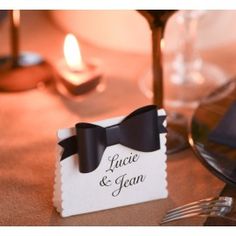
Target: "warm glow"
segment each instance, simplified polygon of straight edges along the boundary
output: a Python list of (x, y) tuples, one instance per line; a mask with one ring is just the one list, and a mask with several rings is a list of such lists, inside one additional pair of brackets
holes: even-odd
[(160, 44), (161, 50), (163, 53), (165, 45), (164, 38), (162, 38)]
[(73, 34), (67, 34), (65, 38), (64, 45), (64, 56), (67, 64), (71, 70), (75, 71), (79, 71), (83, 70), (85, 66), (84, 65), (81, 54), (80, 49), (78, 42), (76, 38)]
[(20, 10), (13, 10), (13, 14), (12, 12), (13, 16), (13, 21), (15, 26), (18, 26), (20, 22)]

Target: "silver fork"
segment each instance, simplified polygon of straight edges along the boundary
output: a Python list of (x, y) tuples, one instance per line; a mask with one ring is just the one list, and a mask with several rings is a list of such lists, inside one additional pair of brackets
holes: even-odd
[(221, 217), (236, 221), (236, 218), (232, 218), (227, 216), (227, 214), (231, 212), (233, 205), (233, 198), (231, 197), (227, 197), (219, 196), (221, 197), (217, 197), (204, 199), (197, 201), (178, 207), (167, 212), (165, 216), (161, 222), (161, 225), (169, 222), (186, 218), (198, 216), (205, 217), (211, 216), (212, 217)]

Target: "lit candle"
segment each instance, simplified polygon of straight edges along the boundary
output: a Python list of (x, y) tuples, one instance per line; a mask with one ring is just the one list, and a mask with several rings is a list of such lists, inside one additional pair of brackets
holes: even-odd
[(79, 95), (88, 92), (97, 87), (101, 79), (102, 74), (100, 69), (97, 63), (91, 61), (89, 62), (84, 61), (82, 57), (79, 45), (74, 35), (69, 34), (65, 37), (64, 46), (64, 58), (57, 66), (57, 70), (59, 75), (59, 79), (69, 92), (73, 95)]

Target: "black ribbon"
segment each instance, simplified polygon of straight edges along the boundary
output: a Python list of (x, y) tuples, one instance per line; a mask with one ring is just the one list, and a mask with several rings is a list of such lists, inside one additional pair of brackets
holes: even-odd
[(105, 128), (94, 124), (86, 123), (80, 123), (76, 124), (76, 135), (70, 137), (59, 142), (59, 145), (64, 148), (61, 159), (62, 160), (74, 154), (78, 153), (79, 157), (79, 166), (80, 172), (85, 173), (91, 172), (97, 168), (100, 162), (106, 147), (116, 144), (120, 144), (133, 149), (144, 152), (151, 152), (160, 149), (159, 133), (166, 133), (166, 129), (163, 125), (166, 116), (157, 116), (157, 107), (154, 105), (149, 105), (136, 110), (126, 117), (118, 124), (110, 126)]

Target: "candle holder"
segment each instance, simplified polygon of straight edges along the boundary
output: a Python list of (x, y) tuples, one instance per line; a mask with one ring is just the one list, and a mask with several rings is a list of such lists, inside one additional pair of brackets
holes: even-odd
[(56, 64), (57, 78), (56, 86), (59, 93), (69, 98), (79, 100), (86, 94), (96, 89), (98, 92), (102, 92), (105, 88), (104, 83), (102, 83), (102, 72), (100, 64), (102, 64), (96, 59), (85, 61), (83, 60), (80, 49), (79, 44), (75, 36), (69, 33), (65, 38), (64, 45), (64, 59), (62, 59)]
[[(164, 31), (166, 23), (169, 18), (176, 10), (140, 10), (139, 12), (147, 21), (150, 27), (152, 34), (152, 72), (153, 82), (152, 86), (153, 96), (153, 104), (155, 104), (162, 109), (163, 105), (164, 94), (163, 78), (162, 52), (161, 49), (161, 40), (163, 39)], [(168, 112), (167, 121), (167, 127), (168, 131), (167, 136), (167, 154), (172, 154), (180, 151), (188, 147), (189, 147), (187, 136), (187, 119), (182, 115), (178, 113)]]
[(0, 91), (5, 92), (15, 92), (27, 90), (32, 89), (37, 87), (39, 83), (49, 81), (51, 78), (51, 66), (39, 55), (35, 53), (20, 53), (19, 46), (19, 36), (20, 14), (20, 10), (9, 10), (10, 23), (11, 51), (11, 55), (1, 56), (0, 59)]

